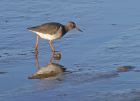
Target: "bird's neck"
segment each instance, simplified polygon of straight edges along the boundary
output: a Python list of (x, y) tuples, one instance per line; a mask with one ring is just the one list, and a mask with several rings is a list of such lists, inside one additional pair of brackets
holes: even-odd
[(68, 32), (70, 29), (69, 30), (68, 26), (65, 25), (64, 27), (66, 32)]

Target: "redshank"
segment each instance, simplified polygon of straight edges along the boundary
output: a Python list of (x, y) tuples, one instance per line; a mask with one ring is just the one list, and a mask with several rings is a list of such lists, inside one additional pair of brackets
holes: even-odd
[(53, 40), (59, 39), (63, 36), (69, 31), (75, 28), (79, 31), (83, 32), (82, 31), (82, 30), (76, 26), (76, 24), (72, 21), (68, 21), (70, 22), (66, 23), (66, 25), (61, 24), (56, 22), (51, 22), (43, 24), (38, 26), (27, 28), (29, 31), (34, 32), (36, 33), (36, 37), (35, 50), (38, 50), (38, 39), (39, 37), (45, 39), (49, 40), (49, 44), (52, 50), (52, 52), (55, 52), (55, 50), (53, 46)]

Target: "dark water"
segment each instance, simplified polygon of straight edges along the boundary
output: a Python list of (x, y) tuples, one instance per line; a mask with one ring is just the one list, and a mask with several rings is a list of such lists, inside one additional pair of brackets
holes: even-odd
[[(0, 87), (0, 101), (17, 101), (15, 100), (24, 101), (36, 101), (41, 99), (43, 101), (49, 100), (50, 101), (78, 101), (76, 100), (85, 101), (139, 101), (140, 99), (140, 79), (140, 75), (139, 71), (124, 72), (120, 73), (116, 72), (116, 68), (119, 66), (128, 65), (135, 66), (138, 71), (140, 68), (140, 54), (139, 56), (140, 48), (140, 41), (139, 43), (140, 35), (140, 11), (139, 0), (119, 0), (115, 1), (109, 0), (63, 0), (59, 1), (55, 0), (48, 1), (44, 0), (34, 1), (36, 0), (11, 0), (1, 0), (0, 7), (0, 37), (0, 80), (1, 78)], [(35, 34), (27, 31), (26, 28), (30, 26), (34, 26), (45, 22), (54, 21), (60, 22), (65, 24), (69, 20), (75, 21), (80, 28), (84, 30), (83, 34), (75, 30), (74, 30), (65, 35), (61, 40), (55, 41), (55, 48), (62, 53), (62, 59), (59, 61), (52, 61), (61, 65), (62, 65), (69, 71), (72, 73), (64, 73), (59, 79), (30, 80), (27, 78), (37, 70), (35, 63), (35, 59), (33, 51), (35, 39)], [(51, 53), (47, 40), (39, 39), (39, 54), (38, 58), (40, 66), (44, 66), (48, 64)]]

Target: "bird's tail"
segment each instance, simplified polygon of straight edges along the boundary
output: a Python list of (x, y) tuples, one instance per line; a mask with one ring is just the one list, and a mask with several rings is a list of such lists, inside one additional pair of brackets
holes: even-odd
[(26, 29), (30, 31), (33, 32), (35, 32), (33, 30), (37, 27), (30, 27)]

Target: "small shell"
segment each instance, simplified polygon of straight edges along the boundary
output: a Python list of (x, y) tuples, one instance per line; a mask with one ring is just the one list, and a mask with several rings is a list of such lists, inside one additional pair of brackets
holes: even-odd
[(55, 61), (56, 60), (60, 60), (61, 58), (61, 53), (55, 53), (53, 57)]

